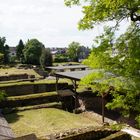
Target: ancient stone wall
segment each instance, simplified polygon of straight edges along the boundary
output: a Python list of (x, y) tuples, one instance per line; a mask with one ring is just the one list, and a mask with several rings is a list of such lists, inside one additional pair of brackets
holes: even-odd
[(28, 74), (24, 73), (26, 74), (22, 74), (8, 75), (0, 76), (0, 81), (4, 81), (17, 80), (24, 79), (28, 79)]

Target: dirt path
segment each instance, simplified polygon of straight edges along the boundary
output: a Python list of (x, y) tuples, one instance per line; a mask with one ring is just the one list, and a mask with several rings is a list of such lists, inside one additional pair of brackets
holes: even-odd
[[(91, 119), (89, 120), (94, 120), (95, 121), (102, 125), (102, 115), (97, 113), (93, 111), (86, 111), (80, 114), (85, 117)], [(132, 136), (133, 140), (140, 140), (140, 130), (134, 128), (130, 126), (125, 126), (127, 127), (124, 127), (121, 131), (125, 132), (131, 135)], [(123, 118), (118, 118), (117, 121), (113, 120), (109, 118), (105, 117), (105, 122), (109, 124), (116, 124), (118, 120), (119, 121)]]
[[(95, 121), (102, 125), (102, 115), (99, 114), (93, 111), (86, 111), (80, 114), (85, 117)], [(117, 122), (113, 120), (106, 117), (105, 118), (105, 122), (110, 124), (114, 124)]]

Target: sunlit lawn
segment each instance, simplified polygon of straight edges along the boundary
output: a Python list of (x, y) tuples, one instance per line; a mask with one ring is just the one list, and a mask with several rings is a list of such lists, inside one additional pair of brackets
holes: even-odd
[(40, 77), (40, 75), (39, 75), (32, 69), (19, 69), (12, 67), (14, 68), (0, 68), (0, 76), (6, 75), (17, 74), (25, 74), (26, 73), (30, 75), (35, 75), (36, 77)]
[(25, 134), (35, 133), (37, 136), (38, 137), (50, 134), (55, 132), (59, 132), (70, 129), (75, 128), (80, 128), (88, 126), (99, 126), (100, 124), (91, 120), (80, 115), (77, 115), (72, 113), (66, 112), (62, 110), (50, 108), (45, 108), (47, 109), (41, 109), (31, 110), (19, 112), (15, 114), (10, 114), (6, 116), (7, 119), (10, 124), (10, 125), (16, 136), (27, 135)]
[[(41, 76), (32, 69), (25, 69), (9, 68), (0, 68), (0, 76), (12, 75), (21, 74), (25, 74), (25, 73), (29, 75), (35, 75), (36, 78), (41, 78)], [(20, 82), (15, 80), (11, 81), (3, 82), (0, 83), (0, 87), (7, 86), (17, 85), (32, 84), (36, 84), (51, 83), (56, 83), (56, 81), (55, 77), (51, 77), (53, 78), (48, 78), (40, 80), (37, 80), (33, 82), (27, 81), (20, 81)], [(60, 78), (59, 83), (66, 83), (66, 82), (71, 84), (71, 81), (67, 79), (61, 79)]]

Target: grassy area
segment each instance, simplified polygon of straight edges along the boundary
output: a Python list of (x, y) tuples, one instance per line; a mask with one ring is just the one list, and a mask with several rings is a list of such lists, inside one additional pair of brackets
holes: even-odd
[[(33, 69), (28, 68), (28, 69), (21, 68), (19, 69), (15, 67), (8, 67), (10, 68), (7, 67), (5, 68), (0, 68), (0, 76), (6, 75), (10, 75), (23, 74), (27, 73), (29, 75), (35, 75), (36, 78), (40, 78), (40, 75), (36, 73)], [(74, 64), (80, 64), (76, 62), (65, 62), (63, 63), (54, 63), (54, 66), (57, 65)]]
[(31, 94), (25, 95), (15, 96), (7, 97), (7, 100), (19, 100), (32, 99), (42, 97), (44, 97), (56, 95), (58, 94), (55, 92), (43, 92), (45, 93), (41, 93)]
[[(47, 84), (51, 83), (49, 84), (54, 83), (55, 85), (56, 81), (55, 79), (41, 79), (43, 80), (39, 80), (32, 82), (28, 81), (20, 82), (12, 81), (14, 82), (9, 82), (9, 81), (4, 83), (0, 83), (0, 87), (12, 86), (17, 85), (32, 85), (35, 84), (33, 85), (38, 84), (42, 84), (47, 83), (45, 84), (49, 83)], [(59, 83), (65, 83), (68, 82), (66, 83), (71, 84), (71, 81), (67, 79), (61, 79), (60, 78)]]
[[(51, 83), (56, 83), (55, 77), (53, 78), (38, 80), (34, 81), (35, 82), (27, 81), (18, 81), (14, 80), (2, 82), (0, 83), (0, 87), (10, 86), (15, 85), (22, 85), (27, 84), (25, 85), (29, 84), (28, 85), (32, 84), (36, 84)], [(0, 68), (0, 76), (6, 75), (17, 74), (24, 74), (26, 73), (30, 75), (35, 75), (36, 78), (40, 78), (42, 77), (38, 74), (32, 69), (18, 69), (13, 67), (11, 68)], [(66, 82), (71, 84), (71, 81), (68, 79), (61, 79), (60, 77), (59, 83), (64, 83)]]
[(14, 68), (0, 68), (0, 76), (6, 75), (19, 74), (25, 74), (26, 73), (30, 75), (35, 75), (35, 77), (39, 78), (40, 76), (40, 75), (36, 73), (33, 69), (19, 69), (12, 67)]
[(82, 128), (88, 126), (99, 126), (99, 124), (93, 120), (91, 120), (80, 115), (73, 114), (62, 110), (50, 108), (46, 108), (44, 109), (40, 109), (24, 111), (16, 113), (6, 115), (6, 118), (10, 124), (10, 125), (16, 136), (27, 135), (25, 134), (35, 133), (38, 137), (50, 134), (55, 132), (59, 132), (70, 129), (75, 128)]
[(35, 109), (46, 108), (61, 108), (62, 105), (61, 102), (50, 102), (52, 103), (47, 103), (36, 105), (32, 105), (21, 107), (16, 107), (15, 110), (18, 111), (22, 111)]

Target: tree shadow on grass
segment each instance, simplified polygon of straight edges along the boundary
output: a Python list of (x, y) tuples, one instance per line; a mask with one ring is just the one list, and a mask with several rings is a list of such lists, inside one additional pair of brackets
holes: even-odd
[[(117, 121), (119, 123), (125, 123), (135, 128), (136, 128), (136, 122), (134, 118), (130, 117), (131, 118), (126, 118), (121, 115), (122, 114), (116, 111), (110, 110), (109, 111), (106, 107), (105, 109), (105, 112), (104, 113), (105, 117), (110, 119), (114, 121)], [(98, 114), (102, 116), (102, 109), (101, 108), (99, 109), (91, 109), (91, 111), (93, 111)]]
[(22, 117), (23, 117), (23, 115), (19, 115), (17, 111), (14, 111), (14, 112), (6, 114), (4, 114), (4, 116), (8, 123), (13, 123), (17, 121)]

